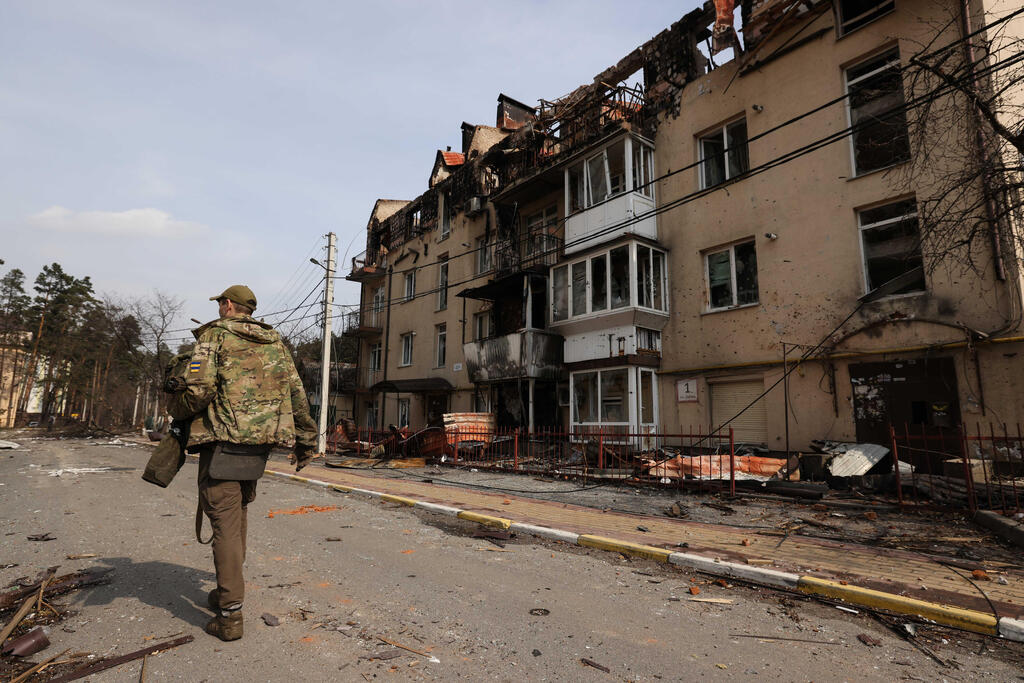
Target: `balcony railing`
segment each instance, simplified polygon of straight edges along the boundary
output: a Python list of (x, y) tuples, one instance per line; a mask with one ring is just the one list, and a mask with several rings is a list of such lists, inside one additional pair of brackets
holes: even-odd
[(563, 240), (560, 236), (538, 231), (498, 243), (495, 249), (495, 266), (499, 274), (505, 274), (533, 267), (554, 265), (561, 257), (563, 253)]
[(372, 309), (366, 310), (355, 309), (345, 312), (342, 316), (342, 333), (354, 336), (379, 334), (383, 327), (385, 316), (384, 311)]
[(560, 335), (538, 330), (524, 330), (519, 332), (466, 343), (463, 347), (467, 369), (473, 382), (481, 382), (525, 378), (558, 380), (562, 371), (563, 349), (563, 339)]
[(379, 247), (371, 250), (367, 250), (359, 254), (351, 259), (351, 271), (347, 277), (351, 280), (357, 280), (368, 279), (376, 277), (382, 277), (385, 273), (385, 266), (383, 262), (383, 255)]
[(373, 385), (382, 380), (383, 374), (382, 370), (364, 367), (358, 369), (357, 378), (357, 388), (365, 390), (371, 388)]

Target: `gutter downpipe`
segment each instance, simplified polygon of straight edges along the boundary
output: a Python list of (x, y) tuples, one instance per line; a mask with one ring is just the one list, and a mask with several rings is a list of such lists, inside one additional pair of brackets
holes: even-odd
[[(390, 343), (390, 328), (392, 304), (393, 265), (388, 265), (388, 272), (387, 295), (387, 305), (385, 326), (383, 342), (383, 355), (382, 382), (386, 382), (388, 374), (388, 363)], [(387, 392), (382, 390), (380, 404), (379, 427), (382, 432), (385, 427), (386, 398)]]

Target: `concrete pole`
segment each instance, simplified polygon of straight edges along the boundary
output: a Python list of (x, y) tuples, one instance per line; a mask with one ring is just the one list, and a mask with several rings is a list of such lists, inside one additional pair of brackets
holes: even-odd
[(326, 280), (324, 298), (324, 317), (321, 362), (321, 389), (317, 449), (317, 453), (325, 453), (326, 445), (328, 410), (328, 403), (330, 395), (330, 377), (332, 330), (333, 291), (335, 270), (336, 250), (336, 235), (331, 231), (327, 236), (328, 242), (326, 269)]

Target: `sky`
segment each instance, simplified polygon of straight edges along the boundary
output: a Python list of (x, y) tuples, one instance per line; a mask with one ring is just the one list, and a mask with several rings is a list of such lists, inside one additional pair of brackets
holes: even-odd
[[(531, 104), (566, 94), (690, 11), (698, 2), (572, 0), (515, 3), (379, 1), (372, 3), (310, 0), (270, 1), (5, 0), (0, 5), (0, 253), (4, 269), (21, 268), (31, 282), (44, 264), (58, 262), (73, 276), (90, 276), (98, 294), (116, 299), (147, 297), (157, 290), (185, 302), (179, 327), (216, 317), (216, 305), (207, 300), (233, 283), (249, 284), (261, 303), (256, 312), (275, 322), (313, 290), (323, 271), (308, 258), (323, 258), (326, 233), (337, 233), (339, 259), (363, 251), (366, 221), (377, 197), (411, 199), (425, 191), (436, 150), (461, 146), (461, 122), (493, 125), (499, 92)], [(338, 279), (336, 302), (357, 303), (358, 286)]]

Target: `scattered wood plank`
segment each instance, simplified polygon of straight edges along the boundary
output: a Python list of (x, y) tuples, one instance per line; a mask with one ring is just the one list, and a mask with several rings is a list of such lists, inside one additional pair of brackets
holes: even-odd
[(63, 683), (80, 679), (97, 673), (152, 654), (192, 642), (195, 638), (189, 634), (178, 638), (153, 645), (118, 657), (107, 659), (105, 658), (77, 669), (65, 675), (50, 681), (50, 683)]

